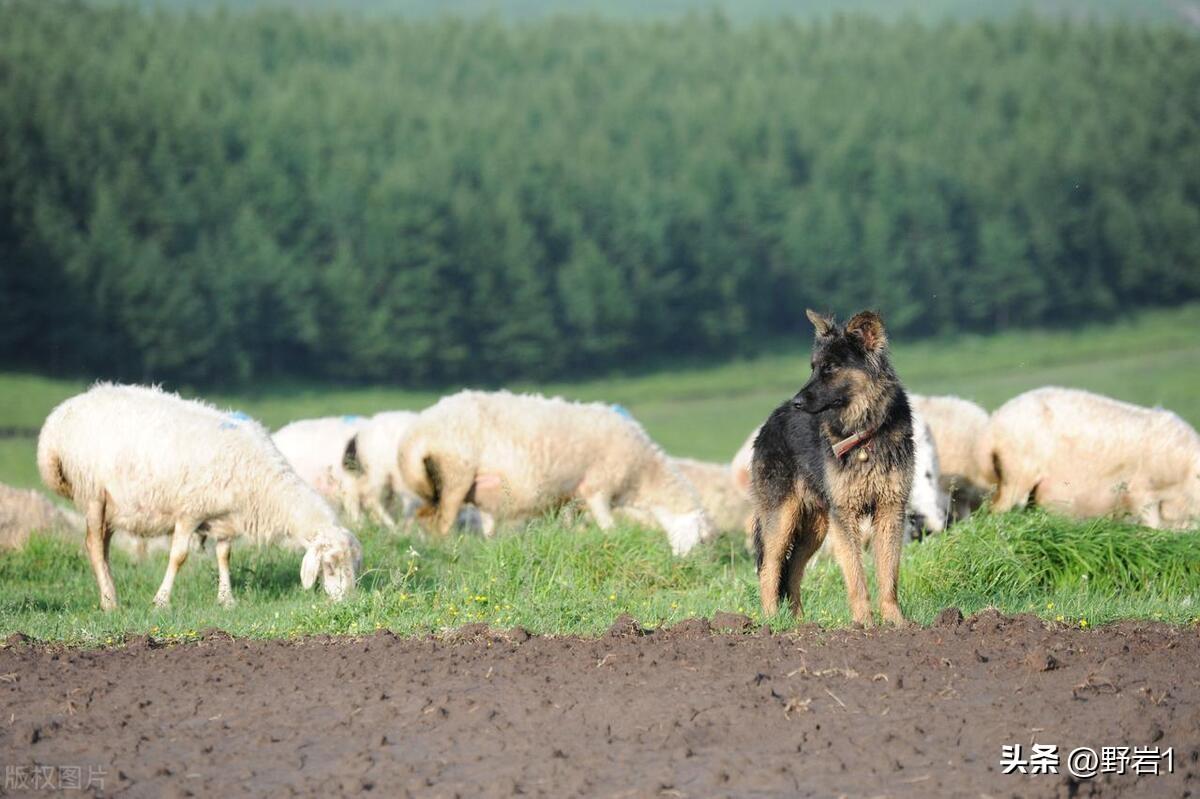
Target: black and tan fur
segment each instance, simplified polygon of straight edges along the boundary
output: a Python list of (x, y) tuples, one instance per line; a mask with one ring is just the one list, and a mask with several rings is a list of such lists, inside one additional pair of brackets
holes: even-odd
[[(841, 327), (834, 319), (807, 312), (816, 329), (810, 378), (794, 397), (772, 412), (755, 441), (751, 474), (755, 519), (755, 543), (763, 614), (774, 615), (782, 598), (788, 596), (794, 614), (801, 615), (800, 587), (806, 564), (827, 538), (844, 575), (853, 621), (869, 625), (872, 618), (862, 558), (863, 543), (870, 539), (875, 557), (882, 618), (897, 625), (905, 623), (897, 599), (898, 568), (903, 536), (904, 515), (912, 479), (914, 453), (909, 402), (889, 359), (886, 332), (881, 318), (874, 312), (862, 311)], [(870, 437), (840, 458), (834, 454), (834, 445), (862, 431)]]

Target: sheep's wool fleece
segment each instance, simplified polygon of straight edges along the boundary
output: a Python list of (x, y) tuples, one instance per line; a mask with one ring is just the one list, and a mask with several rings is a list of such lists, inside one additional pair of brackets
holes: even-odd
[(753, 512), (749, 496), (740, 489), (734, 481), (733, 469), (728, 465), (685, 458), (672, 458), (673, 463), (683, 476), (689, 480), (698, 493), (704, 509), (719, 531), (744, 531)]
[(241, 532), (263, 542), (285, 532), (304, 545), (306, 534), (337, 525), (333, 510), (297, 476), (261, 425), (241, 414), (220, 411), (209, 405), (149, 387), (99, 384), (87, 392), (62, 402), (49, 416), (39, 437), (38, 462), (45, 483), (74, 501), (84, 511), (89, 500), (108, 492), (106, 515), (113, 526), (143, 536), (161, 535), (171, 530), (177, 519), (214, 520), (210, 533), (221, 539)]
[(80, 519), (58, 507), (47, 497), (35, 490), (22, 490), (0, 483), (0, 550), (22, 548), (33, 532), (77, 534), (81, 523)]
[(955, 396), (928, 396), (909, 394), (911, 407), (924, 418), (932, 432), (944, 485), (954, 478), (960, 478), (982, 489), (990, 485), (990, 469), (985, 466), (979, 451), (979, 444), (989, 424), (989, 415), (982, 407), (970, 401)]
[(400, 443), (417, 414), (410, 411), (390, 411), (373, 415), (358, 433), (356, 447), (358, 460), (370, 483), (381, 488), (389, 484), (394, 491), (404, 488), (399, 476), (398, 458)]
[(1117, 511), (1131, 512), (1153, 527), (1187, 528), (1200, 516), (1200, 434), (1170, 410), (1143, 407), (1080, 390), (1050, 387), (1030, 391), (1009, 401), (992, 415), (986, 444), (1000, 466), (1002, 494), (1034, 489), (1037, 503), (1084, 518)]
[(576, 403), (557, 398), (499, 392), (466, 391), (444, 398), (421, 414), (410, 428), (402, 445), (406, 479), (418, 471), (411, 462), (430, 452), (476, 469), (477, 473), (501, 476), (503, 487), (499, 507), (480, 500), (480, 509), (503, 515), (535, 512), (552, 507), (568, 498), (603, 490), (618, 504), (661, 507), (673, 513), (693, 513), (701, 510), (695, 492), (638, 423), (599, 403)]
[(272, 435), (272, 439), (300, 477), (327, 499), (338, 500), (344, 489), (345, 472), (343, 462), (346, 445), (356, 433), (364, 428), (367, 422), (366, 418), (354, 416), (337, 416), (295, 421), (281, 428)]

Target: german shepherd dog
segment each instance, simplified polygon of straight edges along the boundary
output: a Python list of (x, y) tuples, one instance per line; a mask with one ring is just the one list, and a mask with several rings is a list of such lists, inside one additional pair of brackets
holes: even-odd
[(801, 615), (800, 587), (806, 565), (827, 537), (844, 576), (854, 622), (868, 627), (873, 622), (862, 559), (863, 544), (870, 539), (875, 555), (881, 614), (888, 623), (905, 624), (897, 599), (898, 570), (906, 507), (913, 474), (914, 452), (911, 415), (907, 397), (890, 362), (883, 320), (874, 311), (859, 312), (842, 327), (833, 319), (808, 310), (806, 314), (815, 327), (811, 379), (768, 417), (755, 441), (751, 475), (755, 520), (755, 545), (762, 608), (766, 617), (776, 614), (780, 599), (788, 595), (793, 613)]

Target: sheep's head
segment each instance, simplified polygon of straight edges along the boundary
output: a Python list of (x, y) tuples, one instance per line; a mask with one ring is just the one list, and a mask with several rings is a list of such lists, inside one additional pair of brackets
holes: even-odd
[(653, 513), (666, 532), (674, 554), (678, 556), (686, 554), (696, 545), (711, 538), (714, 532), (714, 527), (706, 514), (701, 509), (684, 513), (673, 513), (661, 508), (654, 508)]
[(1185, 477), (1172, 486), (1159, 490), (1159, 511), (1164, 526), (1170, 529), (1181, 530), (1189, 530), (1200, 526), (1200, 458), (1197, 458)]
[(920, 419), (914, 418), (914, 469), (907, 510), (908, 533), (914, 538), (920, 538), (925, 531), (940, 532), (944, 530), (948, 515), (949, 497), (941, 488), (935, 447), (927, 426)]
[(321, 530), (312, 540), (304, 556), (301, 567), (301, 580), (303, 588), (310, 589), (315, 585), (318, 575), (322, 578), (325, 591), (334, 601), (341, 601), (353, 591), (362, 563), (362, 547), (355, 535), (340, 527), (332, 527)]

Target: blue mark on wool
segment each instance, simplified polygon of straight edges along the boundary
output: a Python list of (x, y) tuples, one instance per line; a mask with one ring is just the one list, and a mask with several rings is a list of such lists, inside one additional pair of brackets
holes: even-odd
[(634, 419), (632, 413), (622, 405), (613, 403), (610, 408), (620, 415), (632, 420)]
[(243, 422), (250, 421), (251, 417), (246, 413), (239, 411), (232, 411), (226, 414), (227, 419), (220, 424), (220, 429), (235, 429)]
[(350, 415), (343, 415), (341, 418), (344, 423), (350, 424), (355, 422), (361, 419), (362, 417), (358, 415), (348, 414)]

